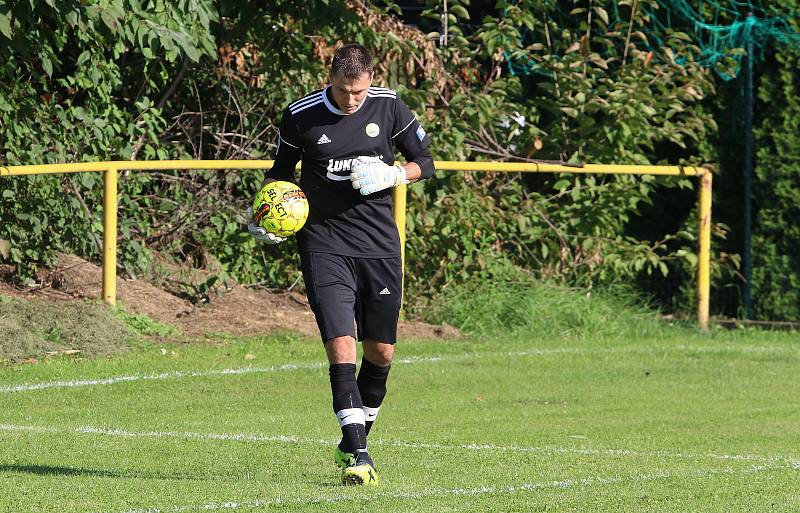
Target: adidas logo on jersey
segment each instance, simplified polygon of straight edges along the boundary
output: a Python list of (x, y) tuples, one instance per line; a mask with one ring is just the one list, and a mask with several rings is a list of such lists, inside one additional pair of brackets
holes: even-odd
[(323, 133), (317, 142), (318, 145), (330, 143), (332, 142), (330, 138), (325, 134)]
[(385, 288), (379, 292), (379, 295), (389, 295), (392, 293), (387, 289), (389, 288)]

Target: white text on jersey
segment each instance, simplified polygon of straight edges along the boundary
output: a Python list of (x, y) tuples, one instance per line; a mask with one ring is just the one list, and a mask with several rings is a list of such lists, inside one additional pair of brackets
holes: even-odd
[[(354, 158), (340, 160), (330, 159), (327, 168), (327, 178), (334, 180), (344, 180), (349, 179), (349, 174), (344, 176), (334, 173), (348, 172), (350, 171)], [(384, 156), (375, 156), (370, 158), (376, 161), (381, 161)]]

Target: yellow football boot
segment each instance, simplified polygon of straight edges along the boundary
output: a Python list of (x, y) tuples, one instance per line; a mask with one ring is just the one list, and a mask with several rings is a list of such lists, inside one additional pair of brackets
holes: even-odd
[(346, 486), (356, 486), (360, 485), (367, 486), (377, 486), (379, 483), (378, 475), (372, 465), (368, 463), (364, 463), (360, 465), (353, 465), (345, 467), (342, 474), (342, 484)]

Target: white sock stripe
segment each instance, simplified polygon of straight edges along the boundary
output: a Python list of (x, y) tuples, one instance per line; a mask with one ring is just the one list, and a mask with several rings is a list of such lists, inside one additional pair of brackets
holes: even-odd
[(363, 409), (359, 408), (350, 408), (337, 411), (336, 414), (338, 421), (339, 419), (340, 428), (350, 424), (358, 424), (365, 425), (365, 415)]
[(367, 421), (374, 422), (377, 417), (381, 407), (374, 408), (365, 406), (364, 405), (363, 410), (365, 414), (365, 420)]
[[(693, 346), (682, 345), (670, 347), (635, 346), (628, 347), (590, 348), (568, 348), (534, 349), (524, 351), (506, 352), (466, 353), (454, 355), (445, 355), (425, 357), (411, 357), (395, 359), (395, 363), (409, 364), (418, 363), (427, 363), (489, 357), (530, 356), (543, 356), (557, 354), (588, 354), (652, 352), (680, 352), (684, 351), (701, 352), (713, 352), (726, 351), (744, 353), (795, 353), (796, 349), (778, 346)], [(155, 374), (144, 374), (94, 379), (86, 379), (66, 381), (57, 381), (0, 386), (0, 393), (9, 393), (31, 391), (53, 388), (63, 388), (108, 385), (131, 381), (169, 379), (262, 373), (289, 370), (306, 370), (327, 367), (328, 363), (306, 363), (264, 367), (250, 367), (200, 371), (193, 370), (183, 371), (172, 371)]]
[[(800, 456), (774, 455), (736, 455), (709, 453), (691, 453), (660, 451), (636, 451), (620, 449), (594, 449), (586, 448), (505, 446), (490, 444), (446, 444), (407, 442), (400, 440), (385, 440), (370, 438), (372, 444), (412, 449), (456, 451), (454, 450), (523, 452), (549, 454), (570, 454), (590, 456), (600, 456), (642, 458), (707, 459), (715, 460), (766, 463), (782, 463), (791, 466), (796, 470), (800, 470)], [(73, 428), (64, 428), (7, 424), (0, 424), (0, 431), (54, 434), (66, 434), (70, 433), (131, 438), (178, 438), (200, 440), (248, 442), (269, 442), (312, 445), (336, 445), (340, 439), (330, 440), (298, 437), (289, 435), (272, 435), (229, 433), (199, 433), (182, 431), (140, 432), (111, 428), (88, 426)]]

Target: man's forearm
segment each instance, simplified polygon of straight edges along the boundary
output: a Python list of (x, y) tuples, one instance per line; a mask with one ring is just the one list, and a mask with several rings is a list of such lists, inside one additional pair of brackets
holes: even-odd
[(406, 172), (406, 177), (409, 182), (415, 182), (421, 179), (431, 177), (435, 171), (432, 158), (430, 154), (426, 152), (425, 154), (417, 156), (410, 161), (402, 165)]

